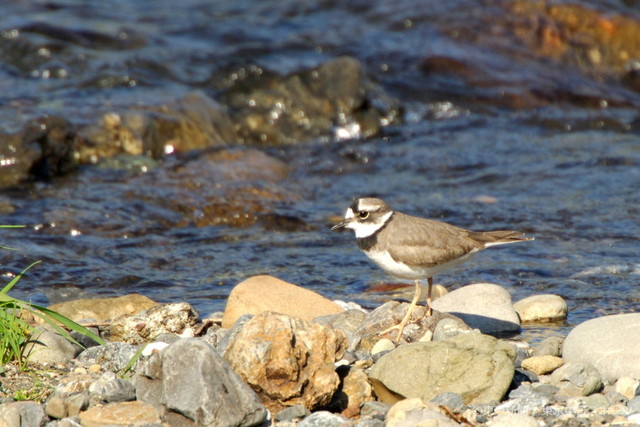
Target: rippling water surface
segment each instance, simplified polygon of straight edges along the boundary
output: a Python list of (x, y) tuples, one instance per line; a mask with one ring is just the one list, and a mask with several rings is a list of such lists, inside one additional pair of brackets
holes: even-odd
[[(435, 278), (451, 289), (473, 282), (488, 281), (506, 286), (515, 300), (537, 293), (561, 294), (569, 303), (570, 313), (567, 324), (525, 330), (525, 334), (564, 332), (567, 327), (599, 315), (640, 310), (640, 224), (640, 139), (634, 130), (640, 96), (621, 85), (585, 80), (594, 100), (602, 98), (602, 109), (579, 103), (552, 102), (521, 109), (497, 103), (514, 83), (542, 87), (580, 82), (585, 78), (544, 62), (511, 64), (482, 43), (481, 21), (469, 26), (477, 37), (452, 37), (451, 28), (467, 18), (455, 8), (470, 5), (465, 2), (439, 3), (412, 0), (388, 2), (279, 2), (156, 1), (152, 6), (124, 0), (111, 2), (88, 1), (4, 2), (0, 7), (1, 52), (21, 60), (6, 61), (0, 69), (0, 126), (8, 131), (17, 129), (30, 118), (49, 113), (84, 120), (122, 105), (166, 101), (195, 89), (204, 89), (213, 96), (228, 85), (229, 71), (249, 62), (284, 74), (312, 66), (339, 55), (352, 55), (366, 65), (368, 75), (402, 103), (405, 123), (385, 128), (381, 136), (365, 140), (328, 138), (283, 148), (261, 148), (288, 165), (289, 171), (280, 188), (293, 196), (274, 204), (273, 213), (298, 219), (306, 225), (289, 232), (260, 221), (251, 227), (166, 225), (161, 209), (143, 217), (157, 220), (138, 221), (140, 210), (155, 209), (127, 196), (135, 174), (85, 167), (72, 176), (3, 192), (2, 223), (28, 224), (27, 230), (2, 230), (2, 244), (17, 249), (0, 254), (6, 279), (34, 260), (42, 260), (17, 287), (14, 295), (44, 304), (67, 296), (113, 296), (135, 291), (161, 301), (187, 300), (203, 314), (222, 309), (232, 286), (251, 275), (266, 273), (311, 288), (329, 297), (356, 301), (373, 308), (380, 300), (370, 287), (393, 281), (361, 255), (351, 234), (330, 232), (331, 221), (342, 215), (354, 196), (377, 195), (405, 213), (431, 217), (476, 230), (504, 228), (523, 230), (536, 241), (487, 250), (465, 265)], [(506, 82), (485, 87), (474, 82), (474, 94), (465, 93), (466, 85), (447, 75), (433, 76), (420, 69), (421, 58), (444, 53), (467, 58), (481, 70), (487, 63), (504, 73), (490, 77)], [(635, 16), (637, 11), (622, 4), (583, 3)], [(63, 212), (78, 212), (73, 222)]]

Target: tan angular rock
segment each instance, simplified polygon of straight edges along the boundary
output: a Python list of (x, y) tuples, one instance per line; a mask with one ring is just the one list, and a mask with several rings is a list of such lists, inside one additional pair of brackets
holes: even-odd
[(160, 415), (154, 406), (148, 403), (139, 401), (121, 402), (95, 406), (84, 412), (79, 415), (80, 421), (83, 427), (127, 426), (141, 426), (147, 424), (162, 423)]
[(629, 377), (620, 377), (616, 382), (615, 387), (615, 391), (623, 395), (630, 400), (634, 398), (640, 391), (640, 381), (636, 379)]
[(287, 406), (302, 404), (310, 410), (329, 403), (339, 384), (339, 378), (334, 368), (334, 363), (342, 357), (346, 347), (346, 338), (343, 332), (283, 314), (268, 312), (262, 312), (248, 321), (231, 341), (225, 351), (224, 357), (235, 371), (258, 393), (263, 404), (275, 413)]
[(533, 372), (538, 375), (545, 375), (551, 373), (564, 364), (563, 359), (559, 357), (550, 355), (545, 355), (541, 356), (535, 356), (522, 360), (522, 368), (526, 369)]
[(84, 320), (93, 321), (99, 323), (105, 323), (111, 320), (126, 314), (131, 315), (150, 308), (158, 304), (158, 303), (142, 295), (136, 294), (130, 294), (112, 298), (80, 299), (52, 305), (47, 307), (77, 322)]
[(314, 292), (267, 275), (259, 275), (245, 280), (234, 287), (229, 296), (223, 318), (222, 326), (229, 329), (240, 316), (247, 314), (256, 314), (266, 311), (270, 311), (290, 315), (308, 321), (320, 316), (340, 313), (344, 310), (333, 302)]
[(521, 322), (545, 322), (561, 320), (567, 318), (568, 307), (566, 302), (561, 296), (550, 294), (542, 294), (527, 297), (515, 303), (513, 307), (520, 317)]
[(339, 412), (346, 417), (351, 418), (359, 416), (361, 407), (365, 402), (373, 400), (372, 389), (367, 376), (363, 369), (352, 366), (342, 366), (337, 370), (341, 378), (341, 383), (339, 389), (334, 395), (329, 407), (332, 412)]

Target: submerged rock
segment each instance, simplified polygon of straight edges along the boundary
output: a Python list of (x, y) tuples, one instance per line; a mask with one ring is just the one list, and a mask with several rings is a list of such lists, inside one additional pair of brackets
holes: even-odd
[(49, 179), (74, 171), (78, 164), (75, 156), (78, 142), (77, 128), (67, 120), (59, 117), (46, 115), (28, 122), (20, 132), (9, 135), (0, 134), (0, 161), (0, 189), (14, 186), (28, 179)]
[[(313, 139), (334, 137), (345, 138), (369, 137), (379, 133), (383, 122), (391, 122), (398, 114), (395, 102), (388, 98), (367, 79), (359, 61), (350, 57), (340, 57), (328, 61), (313, 69), (295, 73), (285, 77), (269, 75), (263, 70), (256, 74), (259, 78), (230, 87), (221, 99), (229, 105), (241, 141), (247, 143), (273, 145), (293, 144)], [(380, 105), (385, 104), (382, 111), (374, 107), (374, 99)]]

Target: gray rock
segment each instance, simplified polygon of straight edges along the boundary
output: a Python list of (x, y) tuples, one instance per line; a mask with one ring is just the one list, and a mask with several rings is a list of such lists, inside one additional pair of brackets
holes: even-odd
[(360, 310), (352, 309), (337, 314), (324, 316), (313, 319), (313, 323), (318, 323), (328, 327), (342, 331), (345, 335), (347, 339), (348, 347), (351, 347), (355, 342), (354, 332), (362, 323), (367, 316), (367, 314)]
[(444, 392), (434, 397), (431, 402), (439, 406), (445, 406), (455, 412), (459, 411), (464, 405), (464, 400), (460, 394), (452, 392)]
[(360, 412), (361, 416), (369, 416), (377, 418), (384, 419), (385, 415), (389, 410), (391, 406), (389, 404), (379, 401), (368, 401), (363, 404)]
[(433, 302), (432, 309), (452, 314), (458, 317), (471, 327), (479, 329), (483, 333), (517, 332), (520, 328), (519, 318), (512, 305), (511, 297), (508, 291), (499, 285), (484, 283), (479, 283), (462, 287), (447, 294)]
[(522, 364), (522, 361), (530, 357), (531, 351), (530, 345), (528, 343), (520, 341), (506, 341), (513, 345), (516, 352), (516, 358), (513, 365), (517, 368), (520, 368)]
[(29, 340), (25, 346), (24, 353), (28, 358), (29, 362), (36, 363), (47, 366), (61, 365), (65, 365), (81, 352), (82, 348), (78, 345), (74, 344), (56, 332), (51, 331), (44, 327), (37, 327)]
[(303, 418), (308, 416), (312, 413), (303, 405), (299, 404), (288, 407), (276, 414), (275, 419), (277, 421), (290, 421)]
[(479, 332), (476, 328), (476, 331), (464, 323), (461, 319), (453, 317), (447, 317), (439, 321), (434, 328), (432, 340), (435, 341), (442, 341), (447, 339), (452, 338), (463, 333)]
[[(397, 325), (401, 322), (405, 315), (410, 303), (402, 303), (395, 301), (390, 301), (380, 306), (371, 312), (358, 327), (354, 332), (349, 342), (348, 350), (351, 351), (362, 349), (369, 351), (380, 339), (385, 337), (389, 338), (396, 339), (397, 332), (394, 330), (384, 335), (382, 332), (393, 326)], [(412, 322), (405, 329), (401, 339), (405, 342), (414, 342), (418, 341), (426, 334), (430, 331), (433, 332), (438, 322), (445, 318), (454, 318), (456, 317), (446, 313), (434, 311), (432, 316), (425, 316), (426, 310), (424, 306), (416, 306), (412, 314)]]
[(382, 420), (375, 418), (362, 418), (353, 426), (356, 427), (385, 427), (385, 422)]
[(153, 355), (135, 378), (137, 398), (155, 405), (163, 405), (170, 411), (174, 411), (201, 425), (227, 425), (250, 426), (265, 421), (268, 412), (260, 402), (256, 394), (251, 390), (210, 345), (199, 339), (182, 339), (172, 344), (162, 351)]
[(445, 341), (435, 342), (414, 343), (401, 346), (383, 356), (371, 369), (369, 376), (375, 391), (380, 400), (393, 404), (403, 397), (418, 397), (428, 401), (441, 393), (448, 391), (459, 393), (466, 403), (481, 403), (501, 399), (508, 389), (514, 374), (513, 360), (516, 356), (512, 346), (487, 335), (479, 334), (464, 334)]
[(101, 402), (119, 402), (135, 400), (136, 395), (134, 386), (130, 381), (116, 377), (114, 373), (110, 372), (106, 372), (97, 380), (92, 383), (89, 388), (89, 392), (92, 397)]
[(31, 401), (20, 401), (5, 403), (0, 405), (0, 420), (4, 422), (7, 427), (37, 427), (44, 426), (47, 418), (41, 404)]
[[(122, 371), (129, 363), (135, 355), (139, 347), (129, 344), (118, 342), (92, 347), (85, 350), (77, 357), (78, 362), (82, 365), (87, 367), (94, 364), (99, 364), (103, 370), (115, 372)], [(134, 367), (134, 371), (140, 366), (143, 361), (141, 358)]]
[(549, 355), (553, 356), (562, 357), (562, 350), (564, 342), (564, 338), (559, 336), (552, 336), (546, 338), (539, 343), (533, 350), (531, 356), (540, 356)]
[(551, 375), (551, 380), (554, 385), (559, 385), (560, 382), (566, 381), (579, 388), (583, 396), (587, 396), (600, 390), (603, 386), (600, 374), (596, 368), (587, 363), (580, 363), (570, 362), (555, 370)]
[(573, 362), (588, 363), (592, 365), (606, 378), (612, 381), (624, 376), (635, 378), (640, 378), (640, 345), (640, 313), (631, 313), (607, 316), (589, 320), (577, 326), (568, 334), (563, 347), (563, 357), (566, 361)]
[(348, 336), (354, 332), (366, 318), (367, 314), (360, 310), (352, 309), (336, 314), (323, 316), (313, 319), (314, 322), (340, 330)]
[[(228, 330), (221, 339), (219, 339), (217, 344), (216, 349), (220, 355), (224, 354), (231, 341), (235, 340), (237, 335), (238, 335), (246, 323), (255, 316), (251, 314), (246, 314), (239, 317), (233, 325)], [(225, 329), (220, 329), (223, 331)]]
[(598, 393), (595, 393), (588, 396), (585, 401), (587, 408), (591, 411), (595, 411), (599, 409), (610, 407), (610, 403), (606, 396)]
[(559, 390), (559, 388), (558, 387), (551, 384), (536, 384), (532, 386), (533, 390), (537, 392), (545, 395), (550, 398), (556, 394)]
[(509, 393), (509, 400), (496, 407), (494, 410), (522, 414), (535, 414), (541, 412), (545, 406), (549, 404), (551, 400), (547, 395), (536, 391), (529, 384), (524, 384)]
[(346, 427), (354, 424), (347, 418), (343, 416), (326, 411), (319, 411), (313, 413), (298, 423), (296, 427)]
[(635, 413), (640, 413), (640, 396), (637, 396), (627, 402), (627, 409), (628, 407), (630, 413), (634, 414)]

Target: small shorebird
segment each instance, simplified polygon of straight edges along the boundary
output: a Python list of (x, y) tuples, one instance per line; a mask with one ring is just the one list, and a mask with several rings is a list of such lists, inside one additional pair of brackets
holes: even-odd
[(347, 210), (344, 219), (332, 227), (333, 231), (345, 228), (353, 229), (359, 248), (384, 271), (395, 277), (415, 280), (416, 291), (408, 311), (401, 323), (392, 329), (398, 328), (399, 332), (396, 341), (400, 339), (405, 326), (408, 322), (420, 296), (419, 279), (428, 279), (427, 304), (427, 315), (431, 315), (431, 294), (433, 282), (433, 276), (468, 260), (478, 252), (490, 246), (533, 240), (533, 238), (521, 237), (523, 233), (516, 231), (496, 231), (476, 232), (467, 230), (439, 221), (407, 215), (393, 210), (382, 200), (375, 198), (359, 198), (353, 202)]

